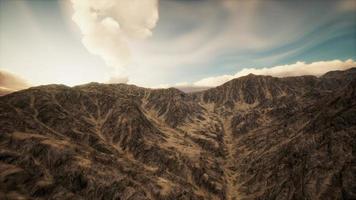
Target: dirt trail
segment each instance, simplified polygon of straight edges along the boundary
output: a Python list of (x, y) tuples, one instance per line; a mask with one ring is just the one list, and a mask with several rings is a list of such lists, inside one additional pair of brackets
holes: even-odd
[(236, 179), (237, 173), (238, 172), (234, 171), (235, 166), (235, 162), (234, 153), (235, 152), (233, 144), (235, 140), (235, 139), (232, 134), (231, 125), (231, 117), (224, 119), (222, 123), (224, 132), (224, 144), (226, 151), (226, 157), (223, 163), (223, 165), (226, 183), (226, 189), (227, 199), (230, 200), (236, 200), (240, 199), (239, 196), (237, 188)]
[(214, 110), (214, 106), (212, 105), (203, 105), (206, 109), (208, 113), (208, 114), (212, 119), (217, 120), (223, 130), (224, 134), (223, 139), (223, 144), (225, 151), (225, 156), (221, 161), (221, 165), (220, 165), (223, 169), (226, 182), (226, 196), (227, 200), (238, 200), (240, 199), (240, 195), (238, 193), (238, 186), (236, 182), (236, 178), (237, 174), (235, 167), (235, 165), (236, 157), (234, 157), (235, 147), (234, 149), (234, 144), (236, 140), (233, 136), (231, 128), (231, 116), (227, 117), (224, 117), (219, 114)]

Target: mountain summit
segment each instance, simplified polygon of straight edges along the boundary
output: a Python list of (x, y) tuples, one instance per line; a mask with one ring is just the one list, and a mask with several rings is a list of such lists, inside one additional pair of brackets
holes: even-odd
[(220, 86), (205, 91), (187, 94), (176, 89), (149, 89), (123, 84), (102, 84), (94, 83), (73, 87), (61, 85), (50, 85), (31, 88), (0, 97), (0, 199), (125, 199), (129, 200), (152, 199), (190, 199), (194, 200), (213, 199), (356, 199), (355, 143), (356, 139), (356, 68), (345, 71), (330, 72), (321, 77), (307, 76), (279, 78), (268, 76), (249, 75), (232, 80)]

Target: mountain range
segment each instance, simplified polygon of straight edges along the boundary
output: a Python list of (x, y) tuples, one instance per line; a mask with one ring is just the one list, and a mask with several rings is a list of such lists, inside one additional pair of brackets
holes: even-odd
[(232, 80), (220, 86), (199, 92), (185, 93), (175, 88), (163, 89), (150, 89), (124, 84), (105, 84), (93, 83), (72, 87), (61, 85), (48, 85), (29, 88), (0, 97), (0, 199), (109, 199), (130, 200), (163, 199), (182, 200), (225, 199), (229, 200), (250, 199), (260, 200), (267, 199), (285, 200), (326, 199), (356, 199), (356, 67), (345, 71), (331, 71), (320, 77), (306, 76), (278, 78), (270, 76), (249, 75)]

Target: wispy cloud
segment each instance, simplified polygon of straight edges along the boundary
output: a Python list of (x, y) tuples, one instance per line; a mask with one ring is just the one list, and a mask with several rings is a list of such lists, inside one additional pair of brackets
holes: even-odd
[[(132, 46), (137, 53), (134, 59), (139, 66), (140, 71), (132, 72), (132, 83), (143, 84), (148, 81), (147, 74), (151, 75), (151, 85), (156, 85), (161, 83), (170, 82), (192, 81), (193, 76), (200, 77), (204, 74), (217, 74), (224, 71), (231, 71), (233, 66), (269, 66), (295, 62), (299, 60), (313, 61), (329, 59), (341, 59), (352, 58), (352, 45), (344, 45), (343, 42), (351, 44), (353, 27), (355, 23), (349, 12), (339, 8), (339, 4), (346, 2), (348, 0), (336, 1), (314, 1), (310, 2), (290, 1), (227, 0), (217, 1), (174, 1), (161, 1), (160, 21), (155, 30), (157, 34), (145, 42)], [(333, 48), (323, 48), (323, 45), (331, 44)], [(180, 74), (188, 79), (178, 78), (176, 74)], [(338, 39), (338, 44), (332, 43)], [(156, 73), (150, 73), (154, 69)], [(238, 70), (242, 68), (234, 68)]]
[[(320, 60), (344, 60), (349, 58), (356, 59), (355, 18), (355, 0), (297, 1), (293, 0), (275, 1), (247, 0), (159, 0), (159, 22), (158, 18), (158, 0), (87, 0), (49, 1), (45, 4), (41, 1), (1, 1), (0, 12), (3, 20), (0, 24), (0, 68), (19, 74), (37, 85), (41, 84), (58, 83), (75, 85), (93, 81), (102, 82), (125, 82), (129, 79), (128, 83), (148, 87), (165, 83), (172, 85), (178, 82), (193, 82), (200, 79), (221, 74), (230, 74), (242, 70), (243, 65), (257, 68), (295, 63), (299, 60), (309, 63)], [(59, 12), (58, 4), (64, 4), (65, 12)], [(26, 38), (22, 36), (24, 32), (28, 33)]]

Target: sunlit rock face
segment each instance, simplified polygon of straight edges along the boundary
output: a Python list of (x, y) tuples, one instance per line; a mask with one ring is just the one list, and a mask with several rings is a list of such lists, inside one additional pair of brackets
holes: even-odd
[(330, 72), (321, 77), (307, 76), (283, 78), (250, 75), (236, 79), (206, 91), (188, 94), (173, 88), (154, 90), (123, 84), (100, 84), (94, 83), (73, 87), (50, 85), (27, 89), (0, 97), (0, 199), (199, 199), (355, 199), (356, 173), (355, 163), (356, 119), (356, 69)]

